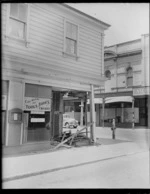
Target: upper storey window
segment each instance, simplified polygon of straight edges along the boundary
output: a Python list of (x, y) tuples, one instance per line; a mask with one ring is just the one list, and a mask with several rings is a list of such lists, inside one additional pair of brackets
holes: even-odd
[(64, 52), (68, 54), (75, 55), (75, 56), (77, 55), (77, 51), (78, 37), (78, 26), (67, 21), (65, 27), (66, 28), (65, 31), (65, 39)]
[(106, 70), (105, 73), (105, 77), (109, 79), (111, 79), (111, 74), (110, 70)]
[(127, 88), (129, 86), (133, 86), (133, 72), (132, 67), (129, 67), (127, 70)]
[(27, 32), (27, 14), (28, 8), (27, 4), (21, 3), (10, 3), (10, 9), (9, 20), (8, 35), (12, 37), (14, 37), (20, 39), (26, 40)]

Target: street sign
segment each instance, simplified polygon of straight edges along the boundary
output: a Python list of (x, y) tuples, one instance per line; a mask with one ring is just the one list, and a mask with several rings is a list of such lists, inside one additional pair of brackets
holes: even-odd
[(150, 88), (149, 90), (150, 87), (143, 87), (141, 88), (133, 88), (133, 96), (145, 95), (149, 95), (150, 93)]

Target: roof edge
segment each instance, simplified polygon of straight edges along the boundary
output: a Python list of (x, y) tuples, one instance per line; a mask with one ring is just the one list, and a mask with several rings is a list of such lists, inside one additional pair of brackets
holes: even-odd
[(85, 16), (101, 24), (106, 26), (107, 28), (111, 26), (111, 25), (108, 24), (100, 20), (98, 20), (98, 19), (91, 16), (85, 13), (70, 6), (64, 3), (61, 4), (61, 5), (74, 11), (78, 13), (83, 15), (84, 16)]
[(108, 49), (107, 48), (121, 45), (129, 44), (129, 43), (141, 41), (141, 38), (137, 39), (128, 41), (115, 44), (108, 46), (104, 46), (104, 49)]

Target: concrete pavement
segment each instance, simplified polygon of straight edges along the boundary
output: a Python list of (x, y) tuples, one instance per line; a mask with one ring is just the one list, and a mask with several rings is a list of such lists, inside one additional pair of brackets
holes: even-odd
[(2, 177), (3, 181), (9, 181), (14, 179), (18, 179), (31, 176), (35, 176), (39, 174), (55, 171), (66, 168), (70, 168), (74, 166), (83, 165), (85, 164), (97, 162), (101, 160), (107, 160), (115, 157), (119, 157), (135, 153), (142, 152), (146, 150), (145, 147), (139, 147), (139, 145), (135, 142), (124, 140), (119, 139), (113, 140), (112, 141), (111, 136), (110, 136), (106, 138), (98, 138), (98, 142), (102, 144), (100, 145), (96, 145), (81, 147), (77, 148), (75, 147), (68, 149), (62, 149), (64, 150), (59, 149), (54, 152), (47, 152), (49, 151), (43, 152), (35, 153), (27, 155), (6, 157), (2, 158)]

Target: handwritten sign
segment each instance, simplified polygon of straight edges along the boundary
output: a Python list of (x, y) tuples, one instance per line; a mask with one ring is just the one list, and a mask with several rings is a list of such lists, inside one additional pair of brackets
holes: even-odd
[(24, 103), (24, 110), (33, 111), (51, 111), (51, 99), (40, 98), (26, 97), (25, 96)]

